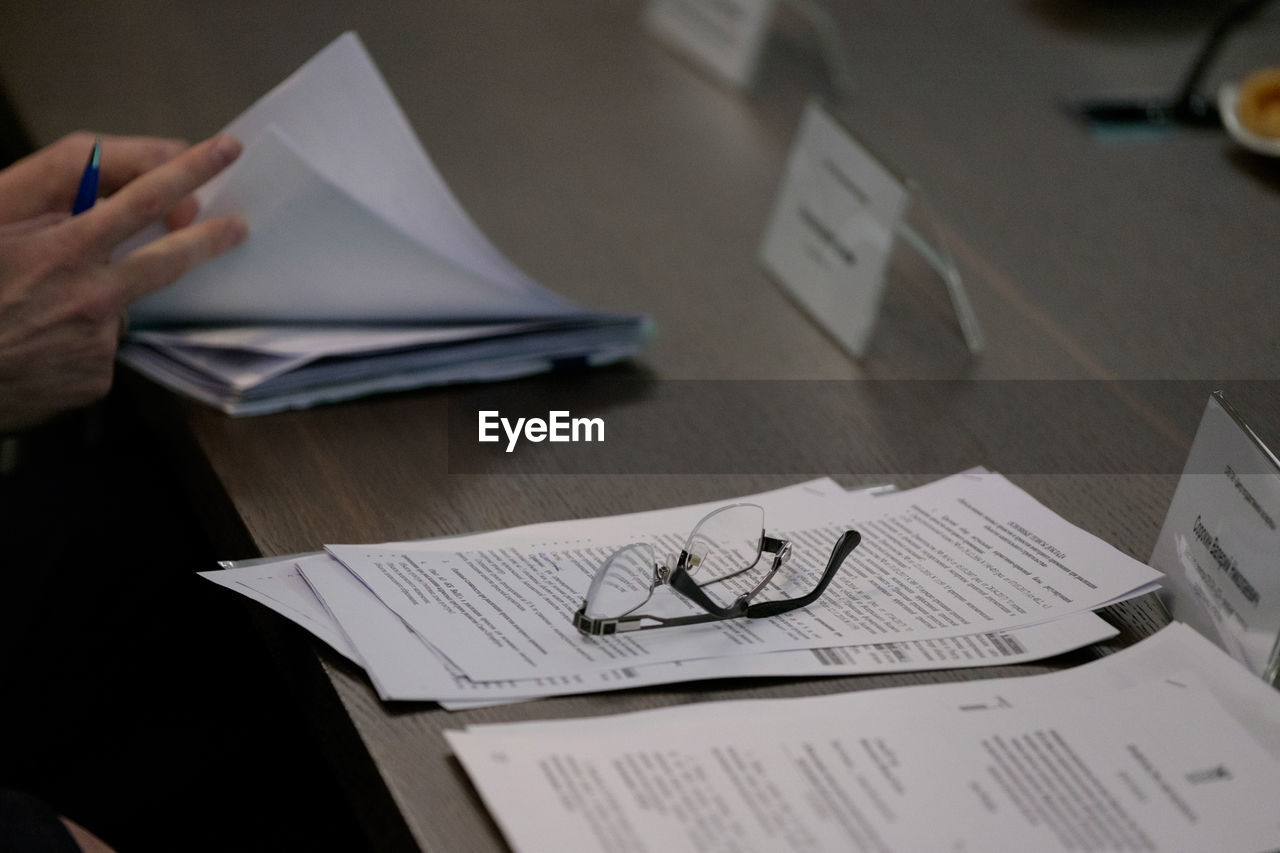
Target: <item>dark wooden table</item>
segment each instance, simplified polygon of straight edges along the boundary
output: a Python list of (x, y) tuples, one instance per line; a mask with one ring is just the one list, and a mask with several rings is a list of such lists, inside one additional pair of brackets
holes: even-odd
[[(753, 93), (716, 85), (644, 35), (637, 2), (312, 3), (305, 10), (279, 2), (48, 4), (11, 0), (0, 15), (0, 77), (38, 143), (78, 128), (202, 137), (215, 131), (344, 29), (359, 31), (439, 169), (482, 230), (531, 276), (567, 295), (604, 308), (651, 313), (659, 333), (636, 364), (587, 374), (553, 375), (494, 388), (416, 392), (255, 419), (233, 420), (132, 378), (129, 391), (173, 444), (203, 517), (230, 559), (314, 550), (324, 543), (405, 539), (718, 499), (831, 473), (847, 485), (890, 481), (907, 486), (978, 463), (1003, 471), (1054, 509), (1141, 560), (1149, 555), (1208, 390), (1224, 381), (1264, 435), (1280, 436), (1274, 380), (1280, 356), (1275, 287), (1280, 269), (1280, 163), (1242, 152), (1220, 131), (1177, 131), (1157, 140), (1099, 141), (1061, 108), (1070, 97), (1171, 91), (1217, 9), (1213, 4), (1177, 3), (1157, 13), (1068, 0), (1001, 4), (831, 3), (846, 40), (857, 91), (834, 108), (876, 151), (920, 184), (961, 267), (989, 343), (981, 357), (968, 356), (941, 284), (910, 251), (895, 251), (881, 322), (865, 359), (851, 360), (760, 271), (756, 252), (801, 109), (810, 94), (832, 95), (813, 35), (799, 18), (783, 13)], [(1041, 671), (1086, 659), (1087, 654), (1020, 668), (821, 680), (712, 683), (549, 700), (449, 715), (433, 705), (382, 705), (363, 677), (267, 617), (263, 619), (340, 762), (379, 846), (447, 850), (498, 848), (500, 839), (439, 733), (472, 722), (598, 714), (725, 697), (798, 695), (931, 680)], [(494, 402), (603, 415), (616, 438), (605, 449), (477, 453), (473, 412)], [(1208, 85), (1275, 63), (1280, 14), (1268, 13), (1229, 44)], [(1127, 641), (1148, 629), (1123, 612)]]

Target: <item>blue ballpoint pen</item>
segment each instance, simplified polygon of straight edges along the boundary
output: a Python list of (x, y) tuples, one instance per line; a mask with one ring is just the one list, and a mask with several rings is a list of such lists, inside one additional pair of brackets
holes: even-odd
[(72, 211), (72, 216), (77, 215), (93, 207), (97, 199), (101, 144), (101, 138), (96, 138), (88, 161), (81, 178)]

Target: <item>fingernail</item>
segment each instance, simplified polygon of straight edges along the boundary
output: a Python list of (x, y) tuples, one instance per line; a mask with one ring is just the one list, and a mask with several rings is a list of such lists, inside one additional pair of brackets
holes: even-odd
[(242, 146), (238, 139), (229, 135), (221, 135), (216, 141), (213, 148), (212, 156), (215, 163), (220, 167), (224, 167), (234, 161), (240, 154)]

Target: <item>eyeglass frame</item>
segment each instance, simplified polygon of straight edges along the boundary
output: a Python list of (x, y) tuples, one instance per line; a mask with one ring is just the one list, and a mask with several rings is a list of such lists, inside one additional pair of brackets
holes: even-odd
[[(805, 607), (819, 599), (844, 562), (861, 541), (861, 533), (852, 529), (847, 530), (837, 539), (822, 575), (813, 590), (803, 596), (752, 603), (751, 599), (767, 586), (779, 569), (792, 555), (791, 541), (769, 536), (762, 528), (755, 560), (739, 570), (698, 584), (688, 572), (689, 552), (683, 547), (673, 569), (655, 560), (647, 598), (632, 610), (645, 606), (659, 586), (666, 586), (703, 609), (705, 613), (676, 617), (665, 617), (627, 612), (619, 616), (594, 618), (586, 616), (587, 598), (573, 616), (572, 622), (579, 632), (588, 636), (604, 636), (640, 630), (680, 626), (739, 618), (765, 618)], [(727, 607), (719, 606), (702, 590), (703, 586), (728, 580), (752, 569), (766, 552), (774, 554), (773, 563), (763, 579), (751, 590), (741, 595)], [(622, 548), (612, 554), (597, 570), (597, 574), (605, 569)]]

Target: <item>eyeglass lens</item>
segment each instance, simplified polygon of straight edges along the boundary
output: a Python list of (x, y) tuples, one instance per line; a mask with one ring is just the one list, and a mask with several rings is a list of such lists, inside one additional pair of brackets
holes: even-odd
[(628, 614), (646, 602), (649, 598), (655, 563), (653, 548), (647, 542), (627, 546), (615, 552), (597, 572), (587, 593), (585, 615), (591, 619), (614, 618)]
[(687, 555), (686, 570), (694, 581), (719, 605), (728, 606), (740, 595), (755, 589), (765, 578), (773, 561), (759, 558), (764, 521), (763, 509), (757, 505), (737, 504), (718, 509), (703, 519), (690, 535), (684, 548)]

